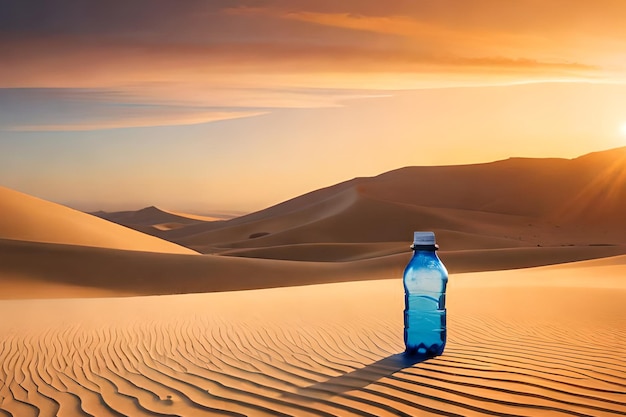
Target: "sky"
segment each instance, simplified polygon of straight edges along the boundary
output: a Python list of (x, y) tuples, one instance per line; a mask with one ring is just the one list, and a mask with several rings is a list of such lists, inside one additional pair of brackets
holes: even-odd
[(105, 2), (78, 0), (0, 0), (0, 185), (86, 211), (136, 209), (148, 206), (207, 214), (219, 211), (251, 212), (310, 191), (359, 176), (371, 176), (405, 166), (479, 163), (512, 157), (576, 157), (586, 153), (626, 145), (626, 2), (619, 0), (385, 0), (184, 0), (109, 0)]

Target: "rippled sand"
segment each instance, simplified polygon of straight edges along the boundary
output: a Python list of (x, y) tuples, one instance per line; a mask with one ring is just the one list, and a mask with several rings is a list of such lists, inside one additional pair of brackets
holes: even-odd
[(123, 415), (342, 415), (378, 416), (387, 415), (622, 415), (626, 414), (626, 290), (616, 277), (625, 274), (623, 263), (598, 262), (575, 268), (556, 267), (452, 276), (448, 299), (449, 339), (444, 356), (414, 364), (399, 354), (402, 350), (402, 289), (400, 280), (371, 281), (223, 293), (132, 298), (0, 301), (0, 415), (28, 416)]

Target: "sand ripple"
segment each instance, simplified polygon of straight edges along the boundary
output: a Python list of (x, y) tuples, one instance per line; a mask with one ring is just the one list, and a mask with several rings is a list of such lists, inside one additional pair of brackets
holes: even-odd
[[(626, 414), (626, 315), (577, 320), (571, 315), (495, 314), (489, 309), (478, 308), (480, 303), (464, 306), (461, 293), (456, 294), (457, 309), (450, 313), (450, 334), (445, 356), (413, 364), (402, 356), (401, 326), (395, 310), (399, 303), (389, 282), (370, 283), (381, 304), (339, 309), (332, 298), (352, 291), (359, 283), (223, 294), (107, 300), (51, 300), (2, 302), (0, 308), (3, 317), (18, 306), (33, 313), (0, 325), (0, 416), (112, 416), (293, 415), (297, 416), (472, 415), (516, 416), (553, 415), (594, 416)], [(305, 296), (297, 314), (272, 302), (286, 295)]]

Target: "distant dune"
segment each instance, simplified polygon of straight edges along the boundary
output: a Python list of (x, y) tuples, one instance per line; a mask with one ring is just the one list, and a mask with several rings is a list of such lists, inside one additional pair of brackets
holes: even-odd
[(92, 213), (91, 214), (109, 221), (146, 233), (154, 235), (161, 231), (173, 230), (191, 225), (207, 222), (219, 221), (219, 218), (193, 215), (169, 211), (158, 208), (154, 206), (150, 206), (136, 211), (106, 212), (102, 211)]
[(203, 215), (187, 213), (179, 211), (168, 210), (153, 206), (137, 210), (112, 212), (100, 211), (88, 213), (95, 216), (150, 234), (158, 234), (159, 231), (172, 230), (198, 224), (202, 224), (208, 222), (219, 222), (237, 217), (239, 214), (236, 212), (219, 212), (209, 215)]
[[(358, 178), (304, 195), (258, 212), (225, 221), (189, 223), (181, 227), (152, 231), (155, 235), (205, 253), (219, 253), (280, 259), (334, 261), (368, 257), (383, 253), (390, 244), (409, 241), (413, 230), (435, 230), (442, 249), (450, 250), (609, 244), (626, 244), (626, 147), (587, 155), (574, 159), (545, 159), (515, 158), (491, 163), (455, 166), (415, 167), (404, 168), (369, 178)], [(328, 249), (334, 245), (347, 255), (342, 257)], [(291, 245), (308, 245), (309, 252), (301, 250), (304, 246), (287, 249)]]
[(78, 211), (5, 188), (0, 187), (0, 238), (25, 241), (54, 243), (139, 251), (185, 254), (198, 254), (191, 250), (170, 242), (132, 230)]

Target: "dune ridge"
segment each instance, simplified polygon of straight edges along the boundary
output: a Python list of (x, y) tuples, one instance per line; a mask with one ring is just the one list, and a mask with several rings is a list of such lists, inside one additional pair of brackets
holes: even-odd
[[(338, 282), (383, 279), (398, 279), (411, 255), (407, 247), (402, 253), (342, 262), (307, 262), (208, 255), (191, 257), (186, 255), (129, 251), (79, 246), (0, 240), (0, 298), (57, 298), (80, 297), (129, 296), (229, 291), (295, 286)], [(522, 268), (622, 255), (626, 253), (626, 246), (596, 246), (590, 247), (518, 248), (442, 252), (440, 255), (451, 273)]]
[[(402, 293), (400, 280), (354, 282), (262, 290), (176, 296), (66, 300), (0, 301), (0, 314), (5, 315), (19, 309), (25, 313), (0, 323), (0, 408), (3, 415), (24, 416), (39, 415), (273, 415), (333, 416), (496, 415), (500, 416), (541, 415), (612, 416), (626, 414), (626, 364), (624, 288), (610, 288), (611, 282), (595, 274), (596, 261), (572, 266), (591, 287), (573, 288), (560, 278), (559, 265), (543, 280), (555, 280), (552, 286), (538, 288), (528, 278), (534, 270), (481, 273), (485, 280), (501, 283), (493, 288), (468, 285), (460, 274), (452, 278), (448, 294), (448, 342), (444, 355), (421, 363), (402, 357)], [(621, 258), (611, 263), (623, 276), (626, 262)]]
[(0, 189), (0, 238), (36, 242), (56, 243), (139, 251), (186, 254), (197, 254), (195, 251), (170, 242), (129, 229), (67, 207), (40, 199), (2, 187)]
[[(602, 244), (625, 244), (626, 225), (626, 147), (584, 155), (576, 159), (541, 158), (513, 158), (489, 163), (468, 165), (407, 167), (370, 177), (360, 177), (311, 192), (257, 212), (225, 221), (196, 223), (148, 232), (203, 253), (234, 253), (234, 249), (251, 249), (237, 251), (240, 256), (265, 254), (270, 259), (299, 259), (279, 248), (289, 245), (316, 244), (389, 243), (409, 240), (411, 230), (429, 229), (437, 232), (442, 247), (454, 250), (517, 247)], [(323, 251), (312, 258), (323, 259)], [(372, 254), (379, 253), (381, 248), (372, 248)], [(334, 260), (332, 253), (326, 260)], [(359, 255), (367, 258), (368, 252)]]
[(209, 222), (219, 222), (236, 217), (234, 214), (221, 213), (213, 215), (200, 215), (165, 209), (154, 206), (150, 206), (139, 210), (133, 211), (134, 210), (114, 212), (99, 211), (88, 213), (90, 214), (139, 231), (157, 236), (160, 231), (168, 231)]

